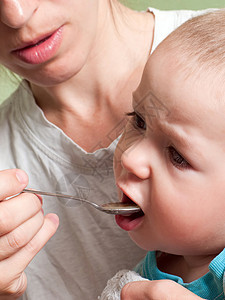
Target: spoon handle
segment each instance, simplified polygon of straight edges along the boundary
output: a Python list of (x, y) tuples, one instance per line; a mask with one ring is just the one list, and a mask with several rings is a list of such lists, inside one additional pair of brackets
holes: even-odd
[(91, 204), (88, 200), (80, 198), (75, 196), (64, 194), (58, 193), (54, 193), (48, 192), (32, 189), (24, 189), (23, 192), (31, 193), (36, 194), (47, 196), (59, 197), (66, 198), (79, 201), (82, 202), (90, 203)]

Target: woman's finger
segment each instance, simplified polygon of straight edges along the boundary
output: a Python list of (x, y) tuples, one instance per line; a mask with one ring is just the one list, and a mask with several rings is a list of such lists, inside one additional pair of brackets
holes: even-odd
[(27, 185), (28, 183), (28, 178), (27, 174), (23, 171), (19, 169), (9, 169), (11, 170), (6, 170), (0, 171), (0, 200), (4, 200), (6, 198), (14, 195), (21, 192)]
[(31, 240), (31, 241), (13, 255), (0, 262), (0, 289), (2, 293), (6, 293), (8, 295), (20, 295), (25, 291), (26, 287), (26, 278), (24, 272), (25, 269), (34, 257), (41, 249), (54, 234), (56, 232), (59, 222), (57, 215), (53, 214), (49, 214), (44, 217), (43, 224), (41, 228), (38, 232)]
[(21, 194), (16, 196), (6, 201), (1, 201), (0, 204), (0, 236), (4, 235), (8, 233), (16, 228), (26, 221), (31, 218), (35, 215), (41, 210), (42, 206), (42, 202), (40, 198), (33, 194), (23, 193)]
[(42, 210), (35, 215), (31, 218), (9, 233), (4, 235), (0, 239), (0, 261), (11, 256), (12, 255), (27, 244), (27, 243), (31, 241), (32, 239), (42, 227), (44, 222), (44, 216)]

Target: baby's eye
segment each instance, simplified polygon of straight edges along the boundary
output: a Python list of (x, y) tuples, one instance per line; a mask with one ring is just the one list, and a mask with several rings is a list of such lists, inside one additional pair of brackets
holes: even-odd
[(167, 149), (169, 156), (169, 158), (172, 164), (176, 167), (180, 169), (187, 169), (191, 167), (189, 163), (181, 156), (183, 155), (180, 155), (174, 147), (170, 146)]
[(133, 117), (132, 120), (133, 125), (137, 128), (144, 130), (146, 130), (146, 124), (143, 118), (138, 114), (135, 111), (127, 114), (128, 116), (132, 116)]

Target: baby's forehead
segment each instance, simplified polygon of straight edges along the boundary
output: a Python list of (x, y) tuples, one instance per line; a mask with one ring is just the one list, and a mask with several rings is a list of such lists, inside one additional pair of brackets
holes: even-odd
[(158, 89), (161, 87), (158, 85), (167, 85), (169, 81), (175, 77), (177, 78), (183, 77), (185, 78), (181, 80), (186, 80), (186, 75), (194, 72), (190, 69), (194, 66), (194, 62), (192, 63), (189, 62), (189, 68), (184, 60), (184, 56), (181, 55), (177, 49), (175, 53), (175, 51), (167, 46), (169, 42), (162, 42), (156, 49), (149, 58), (146, 64), (138, 90), (137, 89), (136, 94), (142, 93), (146, 93), (147, 90), (151, 90), (156, 83)]
[[(174, 43), (174, 39), (167, 38), (163, 41), (155, 50), (149, 58), (147, 62), (143, 73), (142, 80), (142, 86), (143, 90), (146, 87), (151, 86), (152, 81), (156, 78), (164, 79), (163, 80), (162, 84), (166, 84), (170, 79), (175, 77), (180, 80), (181, 83), (195, 82), (195, 83), (200, 85), (208, 80), (209, 85), (205, 85), (204, 89), (208, 89), (211, 94), (214, 89), (218, 95), (219, 94), (223, 95), (225, 91), (225, 87), (224, 83), (225, 79), (225, 66), (214, 64), (209, 61), (203, 59), (199, 59), (199, 55), (191, 53), (190, 54), (190, 50), (185, 51), (185, 42), (187, 45), (187, 40), (183, 43)], [(224, 54), (225, 52), (225, 44), (224, 46)]]
[(184, 66), (186, 65), (186, 61), (188, 61), (188, 54), (185, 55), (182, 51), (182, 49), (176, 48), (174, 48), (172, 43), (170, 40), (168, 40), (162, 41), (149, 57), (147, 62), (143, 73), (143, 78), (145, 75), (146, 79), (152, 72), (156, 72), (158, 71), (163, 72), (167, 71), (171, 72), (175, 72), (175, 70), (180, 69)]
[[(182, 113), (192, 115), (197, 118), (201, 111), (205, 111), (204, 117), (213, 121), (213, 115), (216, 119), (223, 111), (225, 116), (225, 93), (224, 76), (217, 71), (207, 66), (201, 65), (192, 58), (188, 61), (188, 55), (181, 53), (177, 48), (174, 55), (173, 47), (167, 47), (168, 41), (161, 44), (154, 52), (147, 62), (140, 85), (134, 95), (136, 105), (148, 114), (154, 112), (160, 113), (165, 115), (169, 112), (173, 112), (174, 117), (179, 114), (182, 119)], [(205, 122), (203, 117), (202, 122)]]

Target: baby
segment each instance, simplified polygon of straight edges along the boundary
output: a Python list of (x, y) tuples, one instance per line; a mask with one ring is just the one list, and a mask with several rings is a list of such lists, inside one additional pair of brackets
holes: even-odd
[[(223, 280), (225, 269), (225, 103), (225, 10), (219, 10), (195, 18), (185, 23), (161, 43), (149, 59), (140, 84), (133, 97), (133, 112), (128, 114), (131, 118), (119, 143), (115, 155), (115, 176), (122, 202), (134, 202), (141, 207), (142, 213), (137, 215), (123, 216), (116, 216), (116, 222), (120, 227), (128, 232), (132, 240), (142, 248), (149, 251), (146, 257), (136, 268), (136, 274), (132, 271), (121, 271), (109, 282), (100, 299), (201, 299), (224, 299)], [(120, 293), (123, 285), (130, 281), (147, 279), (149, 298), (140, 296), (128, 297), (126, 293), (132, 290), (132, 284)]]

